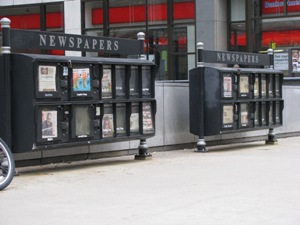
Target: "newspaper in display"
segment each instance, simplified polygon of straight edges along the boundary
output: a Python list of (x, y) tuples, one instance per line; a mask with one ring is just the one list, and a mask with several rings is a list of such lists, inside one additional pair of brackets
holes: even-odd
[(105, 98), (110, 98), (112, 95), (112, 84), (111, 73), (111, 69), (103, 69), (102, 86), (102, 97)]
[(224, 76), (223, 79), (223, 96), (229, 98), (233, 97), (232, 96), (232, 78), (228, 76)]
[(42, 65), (38, 67), (38, 73), (39, 83), (38, 81), (39, 88), (39, 92), (55, 92), (57, 91), (56, 86), (56, 66), (48, 66)]
[(151, 111), (151, 104), (149, 103), (143, 103), (143, 130), (145, 133), (149, 132), (153, 132), (154, 131), (153, 124), (152, 116)]
[(249, 93), (249, 77), (247, 76), (240, 76), (240, 93)]
[(102, 136), (103, 138), (112, 137), (114, 136), (114, 127), (113, 118), (113, 114), (104, 114), (102, 122)]
[(132, 113), (130, 117), (130, 131), (133, 132), (139, 132), (139, 113)]
[(229, 127), (227, 126), (231, 127), (233, 123), (233, 105), (224, 105), (223, 108), (223, 126), (225, 127)]
[(50, 141), (54, 139), (52, 138), (57, 138), (57, 111), (55, 110), (42, 110), (42, 138), (44, 138)]

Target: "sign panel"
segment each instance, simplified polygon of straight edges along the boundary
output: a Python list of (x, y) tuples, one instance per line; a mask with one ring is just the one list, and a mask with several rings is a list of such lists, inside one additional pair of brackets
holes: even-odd
[[(233, 52), (218, 51), (202, 50), (203, 51), (203, 62), (214, 63), (234, 64), (245, 65), (270, 65), (271, 63), (270, 57), (269, 55), (257, 54), (253, 53)], [(197, 61), (200, 62), (200, 56)], [(202, 54), (198, 52), (198, 56)]]
[(12, 48), (21, 48), (44, 49), (51, 50), (49, 49), (66, 50), (76, 51), (97, 52), (110, 53), (119, 54), (126, 54), (137, 55), (143, 53), (143, 42), (137, 40), (107, 37), (87, 36), (69, 34), (52, 32), (45, 32), (13, 29), (10, 29), (10, 43)]

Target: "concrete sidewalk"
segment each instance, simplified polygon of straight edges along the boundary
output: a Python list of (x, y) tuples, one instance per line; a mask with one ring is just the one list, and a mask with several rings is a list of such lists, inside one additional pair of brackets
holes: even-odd
[(20, 175), (15, 177), (10, 186), (0, 193), (1, 198), (0, 211), (0, 225), (134, 225), (300, 225), (300, 137), (280, 139), (278, 145), (266, 145), (262, 142), (210, 147), (210, 153), (195, 153), (193, 149), (154, 153), (151, 161), (135, 161), (133, 156), (34, 167), (18, 168)]

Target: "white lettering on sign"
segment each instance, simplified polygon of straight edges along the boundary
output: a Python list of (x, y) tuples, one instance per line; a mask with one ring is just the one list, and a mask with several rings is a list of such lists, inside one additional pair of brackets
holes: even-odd
[(259, 62), (259, 60), (258, 56), (249, 54), (243, 54), (233, 53), (217, 52), (217, 62), (221, 62), (242, 63), (253, 63), (255, 64)]
[(47, 46), (54, 47), (62, 48), (66, 47), (74, 49), (74, 50), (79, 49), (87, 49), (85, 50), (91, 49), (95, 50), (97, 49), (102, 50), (115, 51), (119, 50), (119, 41), (117, 40), (107, 40), (94, 38), (90, 39), (88, 39), (84, 37), (77, 37), (58, 35), (57, 37), (56, 35), (40, 34), (39, 37), (39, 46), (43, 47)]
[[(283, 1), (279, 2), (279, 1), (272, 2), (266, 1), (264, 4), (264, 8), (271, 8), (282, 7), (284, 6), (284, 2)], [(299, 6), (300, 4), (300, 0), (288, 0), (287, 2), (287, 6)]]

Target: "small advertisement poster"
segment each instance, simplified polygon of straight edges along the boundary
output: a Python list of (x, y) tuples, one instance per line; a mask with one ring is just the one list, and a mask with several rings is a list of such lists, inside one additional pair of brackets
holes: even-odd
[(114, 135), (114, 127), (113, 118), (113, 114), (104, 114), (102, 122), (102, 137), (105, 138), (113, 137)]
[(296, 72), (300, 71), (300, 60), (299, 56), (300, 52), (297, 48), (297, 50), (295, 49), (293, 50), (292, 51), (292, 72)]
[(42, 138), (49, 139), (47, 140), (52, 140), (53, 138), (57, 138), (57, 111), (55, 110), (42, 110)]
[(111, 73), (111, 69), (103, 69), (102, 86), (102, 97), (105, 98), (110, 98), (112, 95), (112, 84)]
[(42, 65), (38, 67), (38, 78), (39, 92), (55, 92), (57, 91), (56, 86), (56, 66), (46, 66)]
[(74, 68), (73, 71), (73, 77), (72, 75), (73, 81), (73, 91), (76, 92), (89, 91), (91, 90), (90, 75), (90, 69), (88, 68)]

